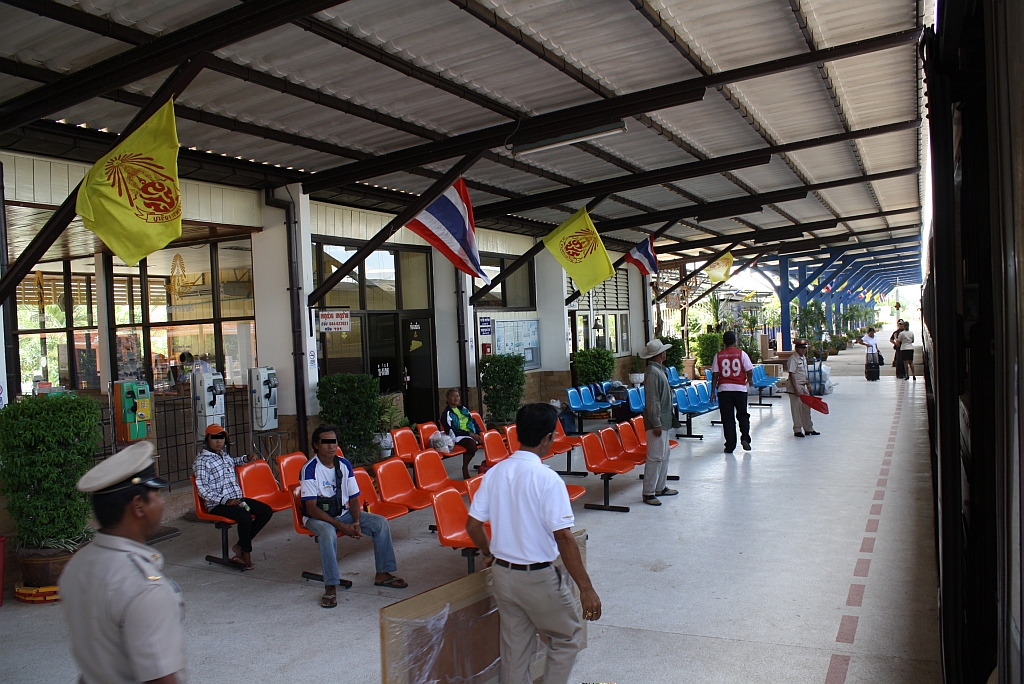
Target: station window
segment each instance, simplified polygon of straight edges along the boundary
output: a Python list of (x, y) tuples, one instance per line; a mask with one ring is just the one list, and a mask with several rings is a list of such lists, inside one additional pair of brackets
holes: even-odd
[[(536, 306), (534, 261), (531, 259), (481, 298), (476, 304), (477, 308), (502, 308), (516, 310), (534, 310)], [(520, 257), (513, 256), (481, 255), (481, 265), (491, 280)], [(474, 279), (473, 284), (474, 294), (486, 285), (482, 279)]]

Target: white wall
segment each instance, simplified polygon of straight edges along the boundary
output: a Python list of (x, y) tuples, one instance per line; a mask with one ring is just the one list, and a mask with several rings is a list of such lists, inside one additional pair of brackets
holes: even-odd
[[(288, 249), (284, 210), (264, 206), (261, 211), (263, 232), (251, 234), (258, 360), (261, 366), (273, 366), (277, 372), (279, 411), (282, 415), (295, 415), (295, 377), (292, 358), (291, 309), (288, 276)], [(309, 236), (310, 217), (308, 196), (303, 195), (299, 185), (293, 185), (278, 190), (276, 196), (281, 199), (294, 199), (296, 206), (300, 249), (299, 262), (303, 277), (302, 294), (303, 308), (304, 372), (299, 382), (307, 388), (307, 415), (316, 415), (320, 410), (315, 394), (318, 373), (315, 358), (316, 344), (309, 327), (309, 318), (305, 311), (305, 299), (312, 290), (312, 249)], [(309, 355), (311, 349), (314, 355), (312, 364)]]
[(564, 303), (565, 299), (565, 276), (562, 267), (548, 250), (544, 249), (535, 257), (535, 265), (537, 296), (537, 316), (540, 320), (539, 328), (542, 370), (557, 371), (569, 371), (569, 346), (567, 342), (568, 320), (567, 308)]
[[(457, 341), (458, 337), (458, 325), (456, 305), (456, 269), (438, 250), (432, 250), (433, 283), (435, 332), (437, 351), (436, 357), (438, 381), (438, 387), (458, 387), (460, 382)], [(467, 346), (471, 370), (469, 386), (475, 386), (475, 371), (473, 367), (472, 348)], [(472, 316), (467, 311), (467, 334), (472, 324)]]

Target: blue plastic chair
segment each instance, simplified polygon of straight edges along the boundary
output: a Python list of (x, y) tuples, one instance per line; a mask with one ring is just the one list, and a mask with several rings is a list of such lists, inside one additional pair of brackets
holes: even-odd
[(709, 383), (713, 382), (712, 381), (713, 374), (711, 369), (709, 368), (710, 369), (705, 369), (705, 380)]
[(568, 401), (570, 409), (573, 413), (579, 413), (587, 411), (582, 401), (578, 391), (574, 388), (567, 388), (566, 390), (568, 397)]
[(590, 411), (598, 411), (606, 409), (612, 405), (608, 402), (599, 402), (595, 400), (589, 387), (583, 386), (579, 388), (580, 397), (585, 410)]
[(690, 391), (694, 388), (692, 386), (677, 388), (673, 393), (675, 398), (676, 410), (685, 417), (684, 423), (686, 427), (686, 434), (677, 433), (675, 437), (681, 437), (703, 439), (703, 435), (694, 433), (692, 427), (692, 418), (705, 412), (703, 408), (695, 405), (691, 402)]
[(712, 409), (710, 405), (705, 403), (700, 400), (698, 392), (695, 386), (692, 384), (685, 388), (690, 407), (697, 413), (704, 413)]
[(718, 407), (717, 397), (713, 402), (710, 395), (709, 385), (706, 383), (696, 383), (696, 388), (698, 396), (701, 402), (713, 409), (717, 409)]
[(679, 375), (678, 370), (673, 366), (667, 366), (666, 371), (667, 377), (670, 387), (674, 389), (683, 385), (684, 381)]
[(645, 404), (640, 392), (640, 390), (634, 387), (629, 387), (627, 391), (629, 406), (630, 411), (634, 413), (642, 413), (644, 409)]

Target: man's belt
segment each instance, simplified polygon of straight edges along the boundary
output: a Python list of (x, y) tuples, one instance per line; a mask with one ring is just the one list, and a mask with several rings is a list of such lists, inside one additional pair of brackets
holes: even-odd
[(500, 559), (496, 558), (494, 562), (498, 565), (512, 570), (525, 571), (531, 571), (543, 569), (551, 566), (552, 562), (547, 562), (528, 564), (519, 564), (513, 563)]

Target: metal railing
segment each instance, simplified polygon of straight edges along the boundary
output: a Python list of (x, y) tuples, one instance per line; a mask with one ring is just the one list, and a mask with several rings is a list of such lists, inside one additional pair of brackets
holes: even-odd
[[(153, 398), (153, 411), (155, 424), (157, 452), (159, 456), (159, 469), (161, 476), (168, 480), (171, 491), (182, 482), (187, 483), (191, 472), (191, 466), (202, 447), (202, 434), (196, 433), (191, 397), (167, 393), (154, 393)], [(248, 387), (229, 387), (224, 397), (226, 429), (232, 441), (231, 453), (236, 456), (248, 452), (249, 436), (249, 420)]]

